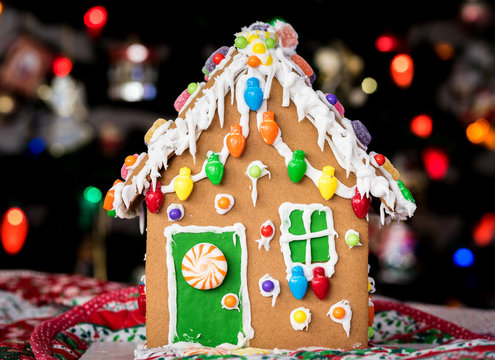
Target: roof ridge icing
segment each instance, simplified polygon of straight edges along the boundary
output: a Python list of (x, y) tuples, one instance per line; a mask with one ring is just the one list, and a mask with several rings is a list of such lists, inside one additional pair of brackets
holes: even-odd
[[(154, 190), (161, 171), (167, 169), (169, 158), (174, 155), (180, 155), (187, 149), (196, 161), (196, 142), (203, 131), (209, 128), (216, 112), (222, 127), (224, 122), (224, 99), (230, 91), (232, 105), (235, 97), (243, 136), (249, 137), (249, 111), (256, 111), (258, 129), (263, 119), (263, 113), (267, 111), (267, 100), (270, 96), (272, 82), (275, 77), (282, 87), (282, 106), (287, 107), (292, 101), (297, 109), (298, 121), (305, 119), (311, 122), (318, 132), (317, 144), (323, 152), (325, 144), (329, 145), (341, 167), (346, 170), (347, 177), (352, 171), (358, 180), (355, 186), (349, 187), (339, 181), (336, 190), (338, 196), (351, 199), (359, 192), (360, 196), (371, 195), (381, 199), (380, 214), (382, 225), (388, 219), (404, 220), (413, 215), (416, 208), (414, 200), (399, 178), (398, 172), (385, 157), (377, 158), (375, 152), (366, 153), (371, 137), (362, 123), (357, 120), (352, 121), (345, 117), (343, 107), (334, 96), (312, 88), (314, 74), (311, 68), (295, 51), (298, 37), (291, 25), (282, 21), (276, 21), (272, 25), (260, 22), (255, 23), (236, 34), (235, 46), (222, 47), (210, 56), (203, 71), (208, 82), (196, 83), (190, 96), (182, 94), (179, 115), (175, 120), (158, 119), (153, 126), (148, 145), (148, 152), (140, 155), (134, 165), (129, 167), (125, 182), (117, 182), (112, 188), (114, 195), (113, 207), (118, 217), (126, 218), (138, 215), (143, 219), (143, 208), (130, 206), (138, 194), (144, 194), (151, 186)], [(247, 80), (256, 78), (262, 93), (262, 101), (255, 110), (246, 101), (244, 95), (247, 88)], [(272, 144), (287, 165), (292, 158), (293, 150), (283, 141), (281, 130)], [(317, 187), (322, 171), (315, 169), (306, 158), (307, 168), (306, 174)], [(217, 155), (224, 166), (229, 153), (225, 139), (222, 149)], [(201, 171), (191, 176), (193, 181), (200, 181), (206, 177), (205, 168), (207, 161), (205, 159)], [(174, 192), (175, 176), (169, 184), (161, 185), (162, 194)]]

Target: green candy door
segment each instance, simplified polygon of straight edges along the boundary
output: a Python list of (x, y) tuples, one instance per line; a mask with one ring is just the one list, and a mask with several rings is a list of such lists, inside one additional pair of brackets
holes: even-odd
[(247, 258), (245, 232), (244, 226), (238, 223), (228, 227), (200, 226), (181, 226), (174, 224), (165, 229), (167, 256), (170, 322), (169, 327), (169, 343), (185, 342), (198, 343), (204, 346), (213, 347), (226, 343), (243, 347), (249, 339), (253, 337), (253, 331), (250, 324), (250, 306), (247, 288), (246, 276)]

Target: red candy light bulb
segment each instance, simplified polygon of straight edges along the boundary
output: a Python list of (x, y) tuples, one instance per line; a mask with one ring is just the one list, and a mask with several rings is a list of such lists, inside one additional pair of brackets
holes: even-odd
[(325, 275), (325, 272), (323, 268), (318, 266), (313, 269), (313, 278), (311, 282), (311, 286), (313, 291), (318, 298), (318, 299), (323, 300), (327, 296), (330, 287), (329, 280)]

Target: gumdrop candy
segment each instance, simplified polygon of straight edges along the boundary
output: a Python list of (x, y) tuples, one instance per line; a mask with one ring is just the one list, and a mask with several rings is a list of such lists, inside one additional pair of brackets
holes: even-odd
[(174, 103), (174, 107), (178, 113), (180, 111), (189, 98), (191, 96), (186, 88), (177, 98)]
[(148, 130), (145, 135), (144, 139), (146, 144), (149, 144), (154, 133), (160, 126), (167, 122), (166, 120), (162, 118), (158, 118)]
[(335, 105), (336, 104), (338, 100), (336, 96), (334, 94), (328, 93), (326, 94), (325, 95), (327, 100), (331, 105)]
[(291, 57), (291, 59), (303, 72), (308, 78), (312, 84), (316, 78), (316, 77), (312, 68), (306, 61), (306, 60), (299, 55), (294, 53)]
[(218, 53), (222, 54), (222, 55), (226, 56), (230, 48), (227, 46), (222, 46), (211, 54), (209, 58), (206, 60), (205, 65), (206, 70), (211, 73), (215, 68), (217, 64), (215, 64), (214, 59), (215, 55)]
[(341, 117), (344, 117), (345, 109), (343, 105), (342, 105), (338, 100), (334, 106), (336, 110), (337, 110)]
[(274, 25), (276, 32), (280, 39), (281, 45), (282, 47), (287, 48), (294, 50), (298, 44), (298, 34), (290, 24), (284, 22), (279, 20)]
[(357, 138), (360, 142), (362, 144), (367, 147), (371, 141), (372, 138), (366, 127), (359, 120), (355, 120), (353, 121), (352, 122), (352, 126)]

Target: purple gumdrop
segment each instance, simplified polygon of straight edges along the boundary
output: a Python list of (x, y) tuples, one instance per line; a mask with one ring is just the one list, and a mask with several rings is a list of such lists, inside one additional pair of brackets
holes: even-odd
[(316, 76), (314, 72), (309, 78), (311, 84), (313, 84), (316, 78)]
[(266, 280), (262, 283), (262, 287), (263, 291), (264, 291), (268, 293), (273, 291), (274, 289), (274, 283), (270, 280)]
[(213, 58), (216, 53), (220, 53), (225, 56), (228, 52), (230, 48), (227, 46), (222, 46), (211, 54), (209, 58), (206, 60), (205, 67), (208, 72), (212, 72), (215, 69), (216, 65), (213, 60)]
[(370, 134), (364, 125), (358, 120), (354, 120), (353, 122), (352, 120), (352, 125), (357, 138), (364, 146), (368, 146), (371, 141), (372, 138)]
[(333, 94), (329, 94), (331, 93), (327, 94), (326, 93), (326, 98), (328, 102), (332, 105), (335, 105), (336, 104), (338, 100), (336, 96)]
[(176, 208), (169, 210), (169, 215), (170, 219), (175, 221), (180, 219), (182, 215), (181, 210), (177, 208)]
[(250, 32), (251, 31), (257, 30), (262, 31), (267, 31), (270, 25), (266, 23), (258, 22), (253, 24), (249, 27)]

